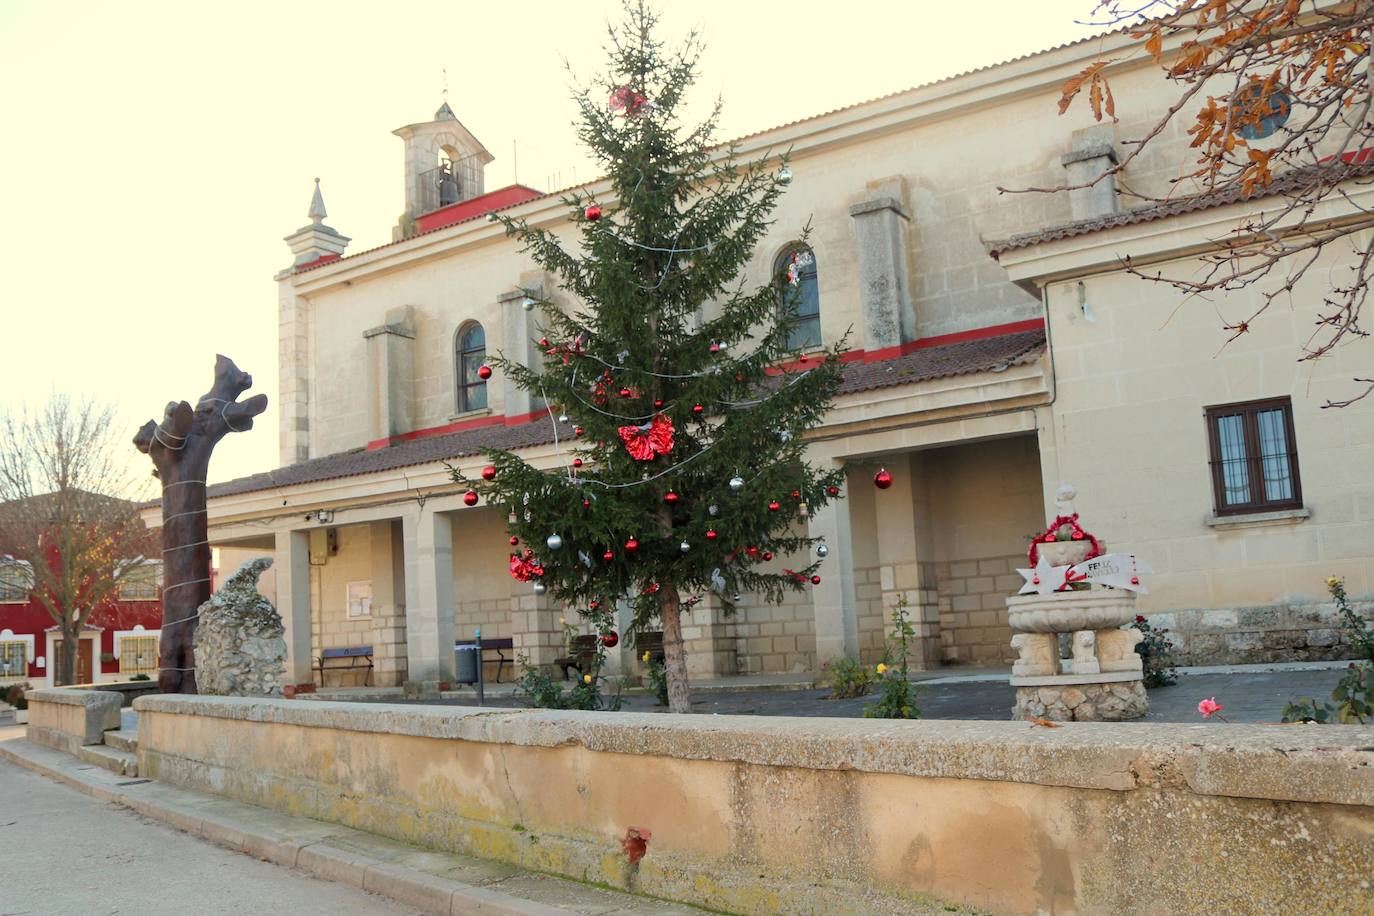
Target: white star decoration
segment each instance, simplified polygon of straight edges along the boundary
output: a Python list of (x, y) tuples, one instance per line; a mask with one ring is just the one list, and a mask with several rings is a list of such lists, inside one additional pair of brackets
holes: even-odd
[(1050, 565), (1042, 554), (1038, 559), (1035, 569), (1020, 569), (1016, 570), (1024, 577), (1025, 582), (1019, 593), (1026, 594), (1034, 592), (1043, 595), (1051, 594), (1065, 584), (1070, 567), (1066, 566), (1055, 567)]
[(1043, 555), (1039, 556), (1035, 569), (1017, 569), (1025, 581), (1018, 594), (1037, 593), (1043, 595), (1050, 594), (1062, 588), (1072, 575), (1074, 581), (1085, 581), (1100, 585), (1144, 594), (1149, 592), (1140, 582), (1140, 576), (1152, 573), (1152, 569), (1144, 562), (1129, 554), (1109, 554), (1072, 566), (1051, 566)]

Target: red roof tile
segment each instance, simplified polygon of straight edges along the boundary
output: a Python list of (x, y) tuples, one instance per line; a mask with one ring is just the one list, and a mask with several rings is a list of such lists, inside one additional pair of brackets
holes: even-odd
[[(520, 449), (553, 442), (552, 421), (546, 414), (530, 422), (510, 426), (494, 425), (413, 440), (374, 451), (360, 448), (209, 486), (208, 497), (212, 499), (354, 476), (472, 456), (491, 448)], [(855, 361), (845, 365), (841, 396), (865, 391), (985, 371), (995, 371), (1035, 361), (1045, 350), (1046, 338), (1043, 328), (923, 348), (892, 359), (870, 362)]]

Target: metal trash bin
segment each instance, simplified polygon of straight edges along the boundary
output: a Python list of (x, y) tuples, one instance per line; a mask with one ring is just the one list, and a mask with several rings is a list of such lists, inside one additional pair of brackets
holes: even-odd
[(455, 682), (462, 684), (476, 684), (479, 679), (480, 649), (479, 645), (460, 645), (455, 647)]

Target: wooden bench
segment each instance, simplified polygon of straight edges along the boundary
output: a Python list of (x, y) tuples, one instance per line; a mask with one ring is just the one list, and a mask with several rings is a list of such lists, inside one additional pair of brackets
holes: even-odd
[(562, 669), (564, 680), (568, 680), (572, 669), (582, 674), (584, 666), (589, 666), (595, 657), (599, 637), (595, 635), (580, 635), (573, 638), (570, 655), (555, 659), (554, 665)]
[[(501, 673), (507, 664), (513, 664), (513, 659), (506, 655), (506, 651), (510, 650), (513, 654), (514, 644), (513, 638), (493, 638), (491, 639), (482, 639), (480, 644), (484, 659), (487, 652), (495, 652), (497, 659), (496, 683), (501, 683)], [(455, 643), (455, 647), (477, 645), (477, 640), (460, 640)]]
[[(316, 657), (315, 669), (319, 674), (321, 688), (325, 687), (325, 675), (327, 671), (364, 670), (363, 686), (367, 686), (373, 669), (373, 646), (360, 646), (329, 648), (322, 650), (321, 655)], [(335, 664), (327, 664), (331, 662), (339, 662)], [(347, 664), (341, 663), (347, 660)]]

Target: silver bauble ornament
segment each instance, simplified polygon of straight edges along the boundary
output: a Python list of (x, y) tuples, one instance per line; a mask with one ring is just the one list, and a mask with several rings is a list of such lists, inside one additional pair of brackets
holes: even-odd
[(734, 491), (740, 491), (744, 486), (744, 481), (742, 477), (735, 475), (729, 480), (729, 487)]
[(709, 516), (713, 517), (717, 517), (719, 511), (717, 506), (713, 504), (708, 506), (708, 512)]
[(690, 545), (688, 541), (685, 540), (680, 543), (680, 552), (684, 554), (688, 553), (690, 549)]
[(816, 552), (817, 556), (823, 558), (828, 555), (828, 549), (827, 544), (821, 543), (816, 546)]
[(778, 173), (778, 179), (782, 184), (787, 185), (791, 183), (793, 178), (793, 175), (789, 167), (783, 166)]
[(528, 312), (533, 310), (536, 304), (535, 300), (527, 295), (522, 302), (523, 309)]
[(562, 424), (567, 424), (569, 421), (569, 417), (565, 414), (560, 414), (558, 417), (558, 422)]
[(536, 582), (533, 587), (533, 593), (537, 596), (541, 596), (545, 594), (548, 588), (541, 582)]
[(549, 536), (546, 541), (548, 548), (555, 551), (560, 549), (563, 545), (563, 540), (559, 534), (556, 533)]

